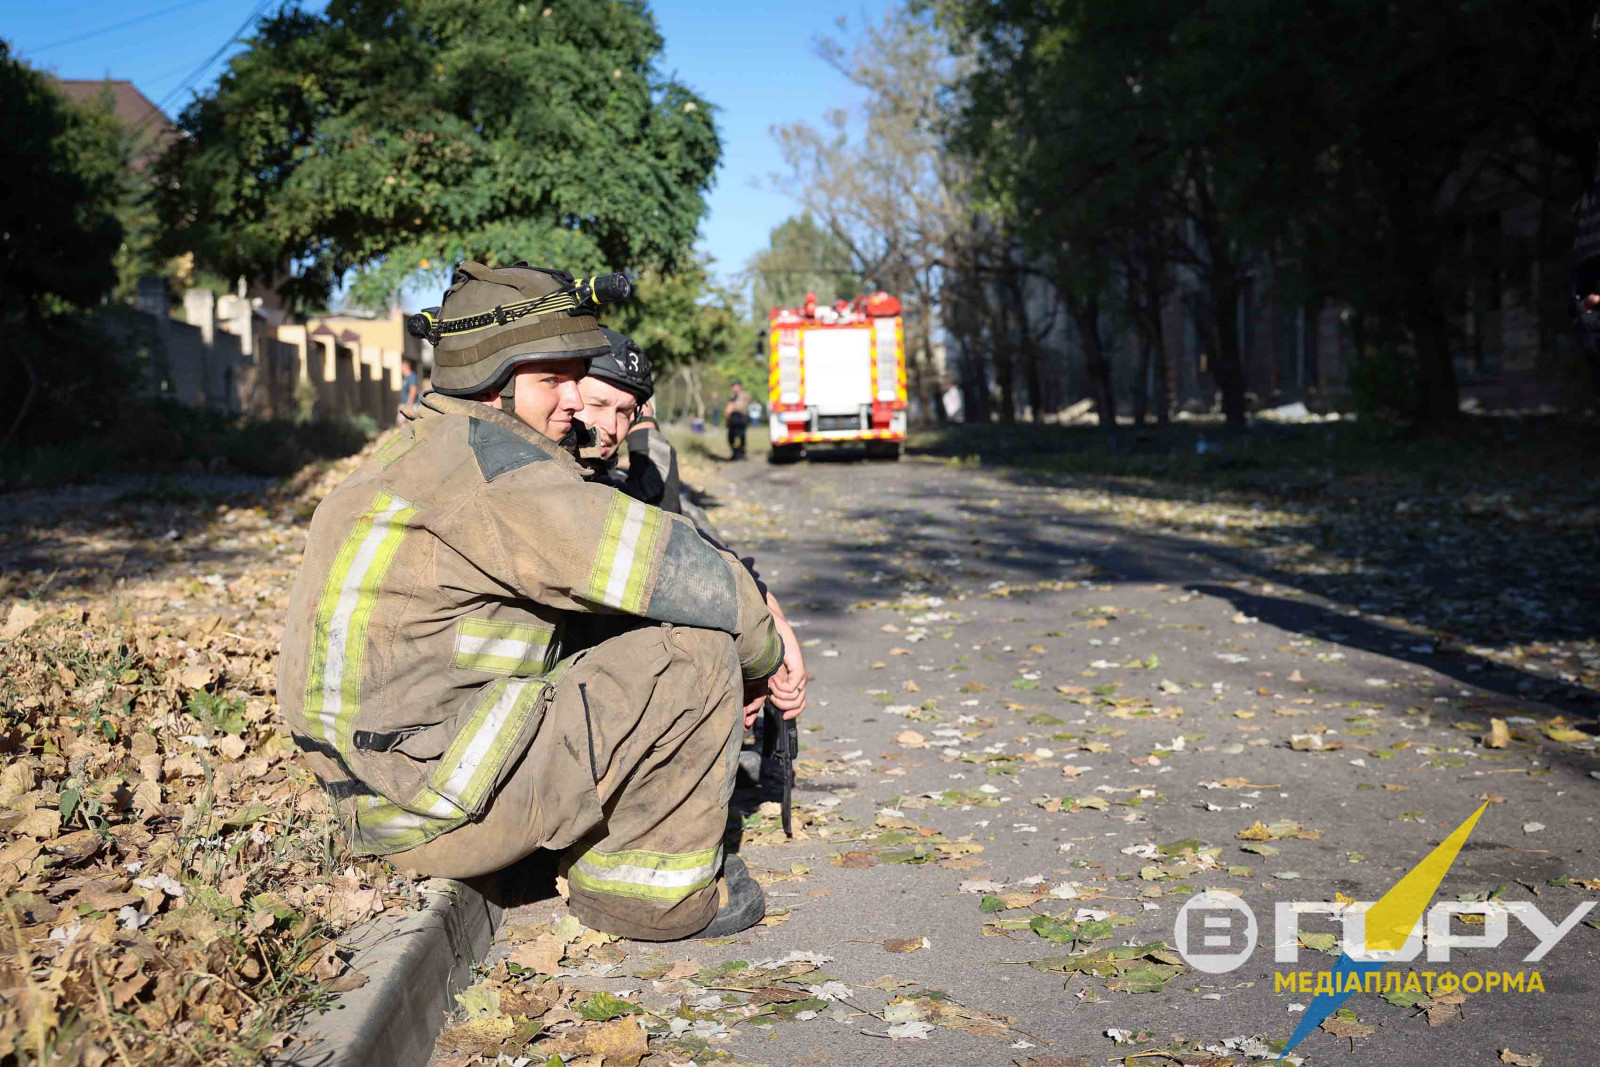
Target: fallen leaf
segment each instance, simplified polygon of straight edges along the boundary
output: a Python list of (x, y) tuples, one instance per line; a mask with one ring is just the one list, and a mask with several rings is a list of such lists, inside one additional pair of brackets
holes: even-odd
[(365, 986), (370, 980), (369, 976), (363, 973), (351, 970), (323, 984), (323, 988), (326, 992), (337, 994), (347, 992)]
[(516, 1019), (502, 1015), (471, 1020), (461, 1025), (447, 1029), (440, 1034), (438, 1041), (441, 1047), (452, 1051), (482, 1054), (496, 1049), (519, 1035), (521, 1026)]
[(42, 612), (28, 603), (21, 601), (13, 603), (9, 611), (4, 625), (0, 627), (0, 638), (13, 639), (42, 617)]
[(1346, 1038), (1363, 1038), (1371, 1035), (1374, 1031), (1373, 1027), (1361, 1022), (1353, 1010), (1340, 1008), (1321, 1023), (1321, 1029), (1337, 1037)]
[(1462, 1016), (1462, 1005), (1465, 1000), (1465, 995), (1458, 992), (1433, 997), (1431, 1000), (1423, 1002), (1430, 1027), (1435, 1027)]
[(890, 953), (907, 954), (926, 948), (931, 947), (929, 940), (925, 937), (911, 937), (907, 938), (888, 938), (883, 943), (884, 949)]
[(1509, 729), (1505, 720), (1500, 718), (1491, 718), (1491, 732), (1483, 737), (1482, 742), (1486, 747), (1500, 749), (1507, 747), (1510, 741)]
[(508, 957), (509, 962), (543, 975), (555, 975), (561, 972), (560, 960), (565, 956), (566, 945), (560, 938), (552, 934), (545, 934), (532, 941), (518, 945)]
[(647, 1037), (643, 1029), (630, 1017), (604, 1023), (585, 1032), (585, 1047), (590, 1053), (604, 1057), (606, 1067), (636, 1067), (649, 1052)]
[(188, 666), (178, 673), (178, 682), (184, 689), (193, 690), (199, 690), (204, 688), (214, 680), (215, 674), (214, 668), (207, 664), (200, 663)]
[(60, 832), (61, 816), (58, 810), (47, 808), (38, 808), (25, 816), (11, 828), (12, 833), (28, 836), (36, 840), (47, 841), (55, 839)]
[(835, 855), (829, 862), (834, 866), (855, 870), (867, 869), (878, 865), (879, 861), (877, 856), (870, 852), (860, 851), (854, 851)]

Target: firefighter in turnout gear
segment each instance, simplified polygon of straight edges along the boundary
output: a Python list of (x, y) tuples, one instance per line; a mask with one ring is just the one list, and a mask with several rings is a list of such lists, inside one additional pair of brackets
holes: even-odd
[[(332, 801), (354, 849), (428, 875), (468, 877), (501, 869), (539, 848), (563, 850), (572, 910), (586, 925), (621, 936), (654, 939), (725, 935), (753, 924), (764, 912), (763, 895), (735, 856), (724, 861), (721, 845), (745, 716), (753, 718), (786, 651), (761, 593), (742, 565), (705, 542), (688, 522), (592, 481), (559, 443), (583, 406), (577, 385), (589, 359), (610, 350), (593, 317), (598, 304), (627, 293), (622, 276), (577, 280), (560, 271), (460, 264), (440, 308), (414, 317), (409, 328), (435, 343), (434, 391), (423, 397), (418, 414), (318, 506), (291, 599), (277, 691), (285, 718)], [(569, 621), (594, 613), (630, 615), (651, 623), (574, 652), (564, 639)]]
[[(722, 541), (703, 510), (681, 493), (675, 449), (658, 427), (649, 405), (654, 390), (651, 361), (632, 339), (616, 331), (602, 327), (611, 350), (594, 358), (579, 385), (585, 408), (577, 417), (593, 431), (595, 443), (582, 461), (593, 480), (613, 486), (639, 500), (685, 516), (711, 545), (723, 552), (733, 552)], [(761, 591), (785, 644), (785, 667), (769, 681), (771, 701), (787, 720), (795, 718), (805, 709), (807, 674), (800, 645), (777, 598), (762, 584), (751, 557), (740, 558)], [(620, 444), (626, 440), (629, 464), (625, 472), (618, 463)], [(617, 629), (600, 629), (595, 634), (616, 633)], [(604, 625), (608, 620), (588, 620)]]
[[(650, 360), (631, 338), (603, 326), (600, 330), (610, 344), (608, 352), (592, 359), (580, 387), (585, 407), (578, 417), (595, 432), (594, 454), (582, 460), (594, 479), (616, 487), (634, 498), (674, 513), (682, 513), (680, 481), (675, 450), (657, 426), (650, 403), (653, 392), (653, 374)], [(629, 462), (625, 472), (617, 463), (619, 447), (626, 440)]]

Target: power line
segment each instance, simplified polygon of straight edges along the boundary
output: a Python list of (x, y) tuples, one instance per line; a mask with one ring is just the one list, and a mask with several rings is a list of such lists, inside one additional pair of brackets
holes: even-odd
[(855, 275), (862, 272), (853, 267), (829, 267), (819, 266), (817, 267), (780, 268), (752, 268), (750, 272), (757, 275), (792, 274), (816, 274), (823, 275), (842, 274)]
[(105, 27), (49, 43), (40, 47), (27, 50), (30, 56), (96, 37), (151, 20), (181, 10), (198, 6), (206, 0), (187, 0), (187, 2), (177, 4)]
[(208, 58), (156, 104), (152, 111), (130, 132), (130, 136), (135, 136), (147, 127), (159, 116), (163, 115), (165, 108), (183, 93), (193, 87), (204, 74), (265, 12), (275, 0), (260, 0), (243, 22)]

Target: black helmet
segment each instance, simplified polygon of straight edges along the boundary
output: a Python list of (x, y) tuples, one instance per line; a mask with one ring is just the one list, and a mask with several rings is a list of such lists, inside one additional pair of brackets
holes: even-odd
[(608, 352), (594, 357), (589, 365), (588, 374), (608, 382), (637, 396), (641, 404), (650, 399), (654, 387), (652, 369), (649, 359), (632, 339), (609, 328), (601, 327), (600, 331), (611, 345)]

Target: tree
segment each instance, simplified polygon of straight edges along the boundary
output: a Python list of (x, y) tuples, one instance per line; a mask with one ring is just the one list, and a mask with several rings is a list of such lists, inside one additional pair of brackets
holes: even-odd
[[(1344, 0), (1339, 4), (1267, 9), (1232, 27), (1213, 19), (1198, 26), (1202, 33), (1251, 50), (1270, 66), (1275, 84), (1296, 86), (1292, 150), (1278, 154), (1258, 182), (1305, 190), (1289, 225), (1296, 270), (1310, 288), (1345, 302), (1370, 345), (1363, 358), (1393, 363), (1388, 379), (1408, 383), (1408, 395), (1389, 398), (1390, 405), (1420, 424), (1437, 425), (1457, 417), (1460, 393), (1454, 365), (1470, 294), (1470, 246), (1464, 236), (1506, 190), (1531, 192), (1544, 205), (1529, 262), (1565, 258), (1547, 240), (1552, 230), (1571, 240), (1562, 226), (1552, 224), (1581, 190), (1600, 118), (1595, 45), (1587, 32), (1593, 9), (1553, 1), (1445, 0), (1396, 6), (1372, 0)], [(1258, 98), (1252, 107), (1228, 107), (1228, 115), (1257, 117), (1260, 133), (1283, 144), (1282, 107), (1275, 114)], [(1528, 294), (1549, 312), (1540, 321), (1564, 320), (1559, 288)]]
[[(126, 161), (114, 124), (62, 101), (45, 77), (11, 56), (9, 44), (0, 40), (0, 235), (0, 328), (5, 331), (8, 390), (15, 407), (4, 423), (2, 442), (10, 442), (33, 414), (69, 414), (66, 425), (76, 425), (83, 414), (72, 409), (92, 391), (114, 390), (121, 382), (109, 352), (90, 342), (97, 329), (85, 313), (100, 302), (116, 282), (114, 258), (123, 236), (116, 214), (118, 182)], [(59, 430), (63, 423), (53, 418), (49, 424)]]
[(708, 362), (750, 366), (755, 349), (755, 330), (739, 312), (735, 295), (710, 280), (711, 258), (698, 254), (674, 270), (646, 269), (636, 280), (634, 298), (605, 312), (606, 323), (633, 338), (651, 359), (658, 376), (677, 368)]
[[(1028, 3), (953, 0), (940, 9), (954, 39), (974, 53), (974, 68), (961, 87), (962, 113), (953, 130), (953, 144), (978, 163), (976, 181), (987, 203), (1001, 205), (996, 216), (1015, 233), (1027, 267), (1048, 273), (1075, 321), (1102, 428), (1114, 426), (1115, 396), (1101, 325), (1103, 315), (1128, 320), (1148, 353), (1160, 342), (1160, 302), (1169, 290), (1174, 264), (1185, 263), (1204, 288), (1207, 313), (1202, 324), (1230, 425), (1244, 423), (1244, 384), (1238, 342), (1231, 323), (1239, 272), (1232, 226), (1212, 188), (1217, 169), (1207, 138), (1213, 136), (1203, 104), (1179, 93), (1182, 58), (1172, 41), (1186, 7), (1161, 0)], [(1135, 395), (1144, 393), (1146, 374), (1135, 381)]]
[(755, 254), (746, 266), (745, 273), (752, 284), (752, 315), (760, 322), (771, 307), (801, 307), (807, 293), (814, 293), (820, 305), (827, 305), (840, 298), (851, 299), (861, 292), (864, 282), (854, 271), (851, 251), (832, 231), (820, 226), (808, 210), (786, 220), (770, 232), (768, 247)]
[(835, 109), (824, 116), (821, 129), (800, 121), (773, 130), (789, 172), (774, 179), (776, 187), (794, 197), (849, 252), (851, 268), (868, 284), (900, 295), (907, 321), (909, 390), (921, 399), (924, 410), (940, 412), (933, 373), (933, 344), (946, 249), (951, 234), (969, 223), (971, 214), (956, 192), (943, 138), (947, 91), (961, 76), (964, 61), (952, 56), (945, 35), (929, 10), (897, 7), (877, 22), (853, 27), (841, 18), (838, 36), (817, 42), (820, 55), (866, 94), (858, 115)]
[(670, 270), (683, 259), (695, 236), (720, 148), (710, 104), (655, 70), (663, 42), (643, 0), (551, 7), (505, 0), (333, 0), (323, 15), (290, 8), (266, 20), (211, 91), (186, 108), (178, 123), (185, 136), (162, 159), (158, 202), (169, 251), (194, 251), (200, 267), (270, 282), (300, 304), (317, 304), (347, 280), (355, 302), (380, 304), (423, 275), (439, 279), (463, 256), (500, 263), (522, 260), (583, 271), (624, 268)]
[(1540, 305), (1545, 348), (1564, 316), (1557, 268), (1569, 233), (1563, 212), (1581, 190), (1600, 117), (1600, 89), (1588, 9), (1555, 0), (1426, 0), (1397, 6), (1384, 0), (1337, 0), (1314, 4), (1196, 4), (1162, 0), (946, 0), (937, 7), (952, 40), (970, 48), (975, 66), (959, 88), (964, 107), (952, 144), (977, 162), (986, 198), (1008, 209), (997, 216), (1023, 240), (1032, 264), (1071, 246), (1115, 249), (1123, 269), (1087, 282), (1109, 309), (1120, 304), (1146, 352), (1159, 352), (1160, 305), (1175, 285), (1185, 289), (1230, 426), (1245, 425), (1246, 385), (1240, 324), (1254, 274), (1307, 303), (1343, 304), (1364, 365), (1378, 365), (1392, 388), (1385, 405), (1427, 425), (1454, 418), (1459, 403), (1454, 367), (1474, 296), (1471, 237), (1488, 213), (1529, 194), (1537, 199), (1538, 226), (1517, 272)]

